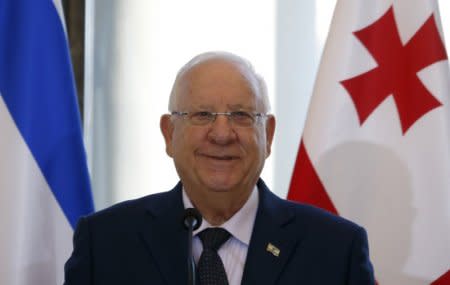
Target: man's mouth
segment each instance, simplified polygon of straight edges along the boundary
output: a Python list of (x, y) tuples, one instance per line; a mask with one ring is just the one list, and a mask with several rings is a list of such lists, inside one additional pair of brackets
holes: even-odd
[(235, 160), (239, 158), (238, 156), (230, 155), (216, 155), (206, 154), (202, 154), (204, 157), (216, 160), (224, 161), (228, 161)]

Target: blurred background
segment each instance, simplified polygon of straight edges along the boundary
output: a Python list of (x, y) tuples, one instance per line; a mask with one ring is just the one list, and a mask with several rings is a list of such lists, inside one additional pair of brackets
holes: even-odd
[[(317, 69), (336, 1), (332, 0), (301, 1), (295, 0), (234, 0), (222, 1), (200, 0), (91, 0), (75, 1), (65, 0), (64, 5), (84, 127), (85, 141), (96, 209), (101, 209), (116, 202), (171, 189), (178, 180), (172, 161), (165, 153), (164, 143), (159, 128), (159, 117), (167, 111), (168, 98), (172, 83), (179, 68), (197, 53), (213, 50), (227, 50), (249, 59), (267, 82), (273, 111), (277, 119), (277, 127), (272, 155), (267, 161), (262, 177), (273, 191), (281, 197), (286, 197)], [(450, 18), (450, 2), (439, 0), (441, 19), (447, 46), (449, 48)]]

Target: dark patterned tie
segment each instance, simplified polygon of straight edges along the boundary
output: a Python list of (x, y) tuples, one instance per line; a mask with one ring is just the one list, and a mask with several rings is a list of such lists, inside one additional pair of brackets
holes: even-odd
[(216, 251), (230, 238), (230, 233), (222, 228), (209, 228), (197, 234), (202, 241), (203, 247), (203, 251), (200, 257), (198, 264), (198, 269), (199, 285), (228, 285), (228, 281), (222, 260)]

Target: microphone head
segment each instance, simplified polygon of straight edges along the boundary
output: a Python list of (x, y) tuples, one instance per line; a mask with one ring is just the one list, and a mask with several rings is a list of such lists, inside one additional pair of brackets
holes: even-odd
[(192, 226), (192, 230), (195, 230), (199, 228), (202, 222), (202, 217), (199, 211), (195, 208), (187, 208), (184, 213), (183, 216), (182, 222), (185, 228), (188, 229)]

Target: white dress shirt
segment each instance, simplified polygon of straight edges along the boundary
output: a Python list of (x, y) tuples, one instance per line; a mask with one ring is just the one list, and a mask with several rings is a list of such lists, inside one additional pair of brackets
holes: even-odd
[[(228, 220), (219, 227), (226, 229), (231, 235), (231, 236), (221, 247), (218, 251), (218, 253), (222, 260), (230, 285), (237, 285), (241, 284), (242, 277), (249, 244), (256, 216), (259, 200), (257, 188), (255, 185), (249, 198), (240, 210)], [(207, 221), (203, 219), (201, 226), (194, 232), (193, 243), (193, 253), (196, 264), (198, 263), (203, 247), (200, 239), (197, 234), (207, 228), (213, 227)], [(183, 199), (184, 207), (187, 208), (193, 207), (193, 206), (183, 187)]]

